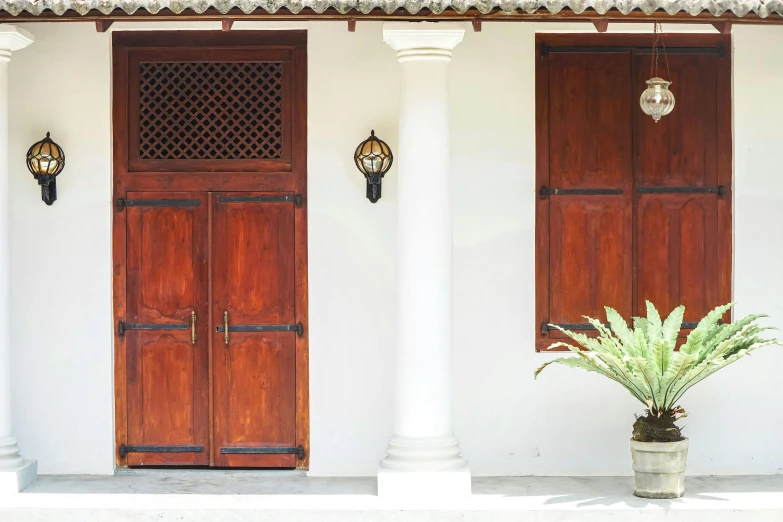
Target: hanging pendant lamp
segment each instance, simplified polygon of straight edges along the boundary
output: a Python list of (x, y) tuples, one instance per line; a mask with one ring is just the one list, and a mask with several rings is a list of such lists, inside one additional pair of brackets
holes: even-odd
[(644, 113), (652, 117), (656, 124), (662, 117), (671, 113), (675, 105), (675, 98), (673, 93), (668, 89), (672, 82), (658, 77), (658, 42), (661, 41), (668, 77), (671, 78), (671, 75), (665, 48), (665, 44), (660, 37), (661, 30), (660, 23), (654, 23), (654, 37), (652, 50), (651, 69), (651, 79), (646, 81), (648, 87), (642, 94), (640, 100), (640, 104)]

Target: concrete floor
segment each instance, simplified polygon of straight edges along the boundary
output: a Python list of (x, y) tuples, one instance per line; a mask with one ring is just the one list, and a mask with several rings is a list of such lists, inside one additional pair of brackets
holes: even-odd
[(0, 499), (0, 522), (34, 521), (81, 522), (122, 521), (285, 521), (308, 522), (357, 521), (426, 521), (495, 522), (529, 520), (539, 522), (594, 522), (603, 521), (626, 522), (667, 520), (710, 522), (783, 522), (783, 475), (734, 477), (687, 477), (685, 498), (665, 501), (646, 501), (632, 496), (632, 479), (627, 477), (474, 477), (472, 497), (452, 500), (420, 499), (393, 500), (377, 498), (374, 478), (309, 478), (297, 473), (182, 471), (125, 473), (112, 476), (41, 476), (37, 482), (20, 494)]

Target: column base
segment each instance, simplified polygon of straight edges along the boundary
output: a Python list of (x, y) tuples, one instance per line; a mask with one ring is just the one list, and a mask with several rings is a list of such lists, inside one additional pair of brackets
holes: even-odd
[(437, 497), (444, 498), (467, 497), (471, 495), (471, 475), (470, 470), (467, 466), (461, 469), (446, 471), (404, 471), (380, 468), (378, 472), (377, 484), (379, 497), (392, 498), (418, 498)]
[(458, 440), (454, 436), (434, 437), (413, 437), (394, 435), (389, 441), (386, 452), (387, 456), (380, 463), (380, 468), (402, 471), (446, 471), (457, 470), (468, 467), (468, 461), (462, 458)]
[(17, 494), (34, 482), (37, 478), (37, 461), (31, 460), (24, 460), (20, 466), (10, 469), (0, 469), (0, 497), (7, 495)]
[(395, 435), (391, 439), (387, 448), (387, 457), (381, 461), (378, 476), (378, 496), (393, 497), (462, 497), (471, 495), (471, 477), (468, 461), (461, 457), (461, 451), (457, 440), (454, 436), (438, 437), (410, 437)]

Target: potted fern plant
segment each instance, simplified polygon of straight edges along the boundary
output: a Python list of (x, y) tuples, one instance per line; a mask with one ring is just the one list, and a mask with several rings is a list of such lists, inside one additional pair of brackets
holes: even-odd
[(678, 498), (684, 494), (684, 478), (689, 440), (683, 436), (676, 422), (686, 414), (678, 404), (686, 391), (705, 378), (762, 346), (779, 344), (777, 340), (762, 337), (762, 332), (773, 328), (760, 326), (755, 322), (765, 315), (751, 315), (730, 324), (723, 324), (719, 319), (732, 307), (733, 303), (717, 307), (701, 320), (677, 352), (675, 348), (683, 318), (684, 306), (677, 307), (664, 322), (653, 305), (647, 301), (647, 318), (635, 317), (631, 329), (617, 311), (606, 306), (608, 326), (593, 318), (586, 318), (598, 332), (598, 337), (593, 338), (552, 325), (577, 343), (557, 342), (548, 348), (566, 347), (577, 356), (558, 358), (547, 362), (536, 370), (535, 377), (550, 364), (559, 364), (598, 373), (619, 383), (646, 407), (645, 414), (637, 419), (633, 426), (631, 449), (635, 479), (634, 495), (645, 498)]

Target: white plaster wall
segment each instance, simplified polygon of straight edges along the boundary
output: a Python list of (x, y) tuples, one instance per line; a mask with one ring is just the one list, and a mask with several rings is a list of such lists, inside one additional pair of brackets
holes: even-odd
[[(455, 339), (454, 396), (455, 430), (476, 475), (597, 475), (630, 473), (628, 440), (633, 414), (641, 409), (621, 388), (594, 375), (555, 367), (534, 383), (531, 372), (550, 356), (533, 353), (534, 179), (534, 31), (593, 31), (591, 24), (485, 24), (482, 33), (469, 32), (454, 54), (451, 73), (452, 152), (455, 258)], [(85, 24), (26, 24), (38, 42), (13, 57), (11, 65), (11, 142), (14, 410), (15, 429), (25, 456), (38, 459), (41, 473), (112, 473), (113, 449), (110, 239), (111, 199), (110, 37)], [(364, 183), (350, 156), (372, 127), (397, 150), (398, 69), (393, 51), (381, 42), (381, 24), (358, 22), (356, 33), (348, 33), (344, 22), (266, 25), (237, 22), (234, 29), (307, 27), (309, 31), (309, 205), (312, 475), (373, 475), (393, 426), (395, 168), (386, 176), (383, 200), (372, 206), (364, 197)], [(740, 314), (765, 310), (783, 327), (782, 276), (778, 269), (783, 243), (774, 225), (783, 221), (783, 178), (777, 168), (783, 107), (768, 100), (783, 87), (783, 27), (735, 27), (735, 294)], [(778, 442), (783, 420), (776, 375), (783, 363), (782, 351), (772, 348), (736, 365), (692, 390), (682, 403), (691, 413), (684, 425), (692, 441), (690, 473), (775, 473), (783, 469), (783, 449)], [(58, 185), (59, 201), (47, 209), (23, 163), (26, 148), (48, 130), (65, 149), (69, 161)], [(216, 24), (116, 23), (112, 30), (219, 28)], [(649, 26), (612, 26), (609, 30), (650, 30)], [(42, 79), (57, 78), (51, 87)]]
[[(113, 442), (112, 324), (111, 295), (111, 179), (110, 50), (106, 34), (101, 38), (86, 24), (56, 26), (37, 25), (28, 27), (37, 39), (33, 46), (12, 56), (10, 67), (10, 126), (9, 167), (11, 198), (11, 326), (13, 406), (14, 429), (24, 457), (38, 459), (40, 473), (112, 473)], [(49, 208), (41, 200), (39, 187), (25, 167), (25, 154), (30, 145), (42, 138), (48, 130), (66, 153), (66, 167), (57, 184), (58, 200)]]

